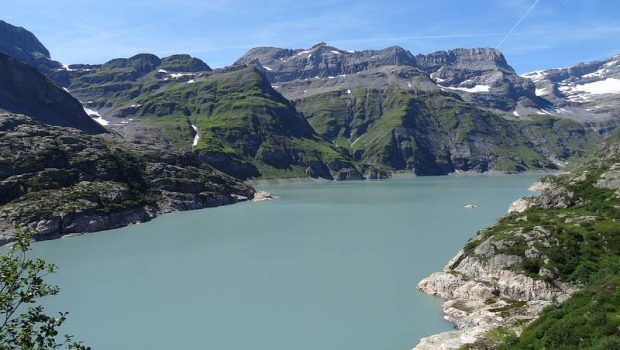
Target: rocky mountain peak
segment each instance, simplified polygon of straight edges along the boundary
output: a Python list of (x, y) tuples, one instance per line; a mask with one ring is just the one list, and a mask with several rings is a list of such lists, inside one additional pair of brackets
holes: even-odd
[(0, 21), (0, 35), (3, 39), (0, 43), (0, 50), (10, 55), (21, 59), (27, 55), (41, 56), (50, 58), (50, 54), (47, 48), (38, 40), (34, 34), (24, 28), (14, 26), (1, 20)]
[(426, 55), (421, 54), (416, 56), (417, 63), (424, 67), (432, 69), (442, 66), (446, 66), (456, 68), (464, 68), (474, 70), (501, 70), (515, 74), (514, 69), (508, 64), (503, 54), (498, 49), (490, 48), (459, 48), (451, 50), (434, 52)]
[(321, 42), (312, 46), (312, 49), (318, 48), (322, 46), (327, 46), (327, 43), (323, 42)]
[(400, 47), (395, 46), (380, 50), (368, 50), (352, 52), (334, 47), (322, 42), (306, 49), (286, 49), (270, 47), (261, 47), (252, 49), (235, 62), (236, 65), (245, 64), (252, 64), (262, 68), (271, 82), (280, 82), (321, 77), (326, 78), (356, 73), (371, 68), (392, 65), (415, 65), (415, 57), (408, 51)]
[(211, 68), (203, 61), (197, 58), (191, 56), (187, 54), (175, 54), (161, 59), (161, 64), (159, 68), (167, 71), (178, 72), (192, 72), (207, 71), (211, 71)]
[(114, 59), (103, 64), (102, 68), (112, 69), (117, 68), (133, 68), (139, 73), (145, 73), (153, 70), (160, 66), (161, 62), (161, 59), (155, 55), (147, 53), (142, 53), (133, 56), (129, 58), (120, 58)]
[(58, 83), (65, 84), (67, 80), (64, 72), (59, 72), (63, 68), (62, 64), (51, 59), (49, 50), (40, 42), (34, 34), (24, 28), (15, 26), (0, 20), (0, 51), (29, 64)]

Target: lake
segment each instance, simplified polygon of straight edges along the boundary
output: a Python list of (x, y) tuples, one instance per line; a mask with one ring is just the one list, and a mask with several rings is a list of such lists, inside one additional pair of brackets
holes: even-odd
[[(505, 213), (511, 201), (528, 194), (527, 189), (540, 175), (521, 175), (417, 177), (404, 177), (387, 180), (266, 185), (258, 187), (281, 197), (274, 201), (248, 203), (164, 215), (148, 223), (66, 239), (34, 243), (34, 253), (58, 265), (59, 271), (51, 280), (62, 288), (61, 295), (45, 300), (48, 312), (69, 311), (65, 330), (95, 349), (126, 349), (303, 350), (343, 350), (411, 349), (421, 337), (452, 329), (451, 325), (442, 319), (439, 299), (418, 292), (415, 285), (431, 272), (440, 270), (478, 229), (488, 226)], [(465, 209), (467, 203), (475, 203), (479, 208)]]

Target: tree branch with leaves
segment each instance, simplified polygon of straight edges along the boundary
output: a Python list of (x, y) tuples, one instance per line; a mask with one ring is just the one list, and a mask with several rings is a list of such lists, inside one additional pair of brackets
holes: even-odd
[(16, 242), (5, 252), (0, 257), (0, 349), (13, 350), (75, 349), (82, 350), (91, 349), (79, 342), (73, 341), (73, 336), (68, 335), (60, 336), (58, 330), (66, 320), (67, 313), (59, 313), (57, 317), (46, 315), (43, 306), (38, 304), (42, 297), (57, 295), (60, 291), (59, 287), (45, 282), (44, 278), (57, 270), (56, 266), (38, 258), (32, 258), (28, 255), (31, 245), (31, 232), (20, 228), (16, 237)]

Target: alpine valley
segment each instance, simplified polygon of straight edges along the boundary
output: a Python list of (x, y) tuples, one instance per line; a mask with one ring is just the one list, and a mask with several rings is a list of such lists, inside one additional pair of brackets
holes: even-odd
[(329, 180), (385, 179), (397, 174), (436, 175), (475, 173), (563, 172), (561, 176), (546, 176), (537, 186), (541, 196), (524, 198), (514, 204), (509, 215), (477, 233), (445, 268), (420, 282), (420, 291), (447, 299), (442, 311), (459, 329), (422, 339), (415, 349), (525, 349), (620, 348), (619, 214), (620, 210), (620, 137), (616, 128), (620, 123), (620, 55), (571, 67), (518, 75), (499, 50), (490, 48), (461, 48), (418, 55), (397, 46), (378, 50), (346, 51), (321, 42), (309, 48), (256, 47), (248, 51), (229, 67), (214, 69), (198, 58), (182, 53), (161, 57), (146, 52), (97, 64), (63, 64), (53, 60), (45, 46), (28, 30), (0, 21), (0, 246), (12, 242), (21, 225), (33, 229), (35, 240), (48, 240), (81, 233), (105, 230), (148, 221), (160, 214), (236, 203), (266, 197), (251, 186), (259, 180), (306, 178)]

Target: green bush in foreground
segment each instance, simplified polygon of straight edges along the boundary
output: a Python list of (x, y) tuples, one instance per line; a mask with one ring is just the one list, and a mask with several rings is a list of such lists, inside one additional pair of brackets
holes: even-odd
[(38, 304), (41, 298), (58, 294), (60, 290), (57, 286), (46, 283), (44, 277), (56, 271), (56, 266), (48, 263), (41, 259), (33, 259), (28, 256), (31, 243), (30, 234), (22, 231), (17, 236), (17, 242), (0, 257), (0, 349), (6, 350), (19, 349), (26, 350), (59, 349), (63, 348), (85, 350), (90, 348), (72, 340), (74, 336), (66, 335), (60, 338), (58, 330), (66, 320), (67, 313), (59, 313), (58, 317), (49, 316), (44, 313), (44, 307)]

